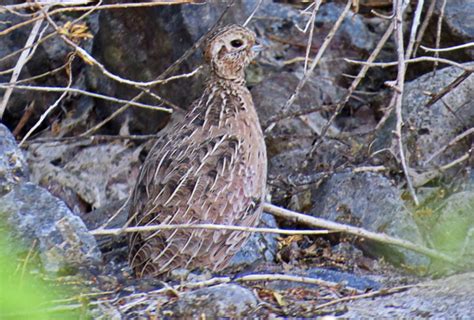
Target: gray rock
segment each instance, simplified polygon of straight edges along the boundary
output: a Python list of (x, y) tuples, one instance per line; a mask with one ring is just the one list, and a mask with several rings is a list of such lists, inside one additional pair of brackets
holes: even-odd
[(48, 272), (55, 273), (66, 271), (70, 269), (97, 263), (101, 261), (101, 254), (93, 236), (89, 234), (82, 220), (71, 212), (61, 200), (51, 195), (48, 191), (31, 183), (26, 183), (17, 186), (8, 194), (0, 198), (0, 220), (6, 222), (2, 233), (7, 236), (7, 242), (20, 246), (22, 248), (12, 248), (12, 250), (28, 251), (36, 239), (43, 268)]
[[(21, 75), (19, 79), (23, 79), (49, 72), (63, 65), (68, 59), (68, 55), (74, 50), (68, 45), (58, 36), (54, 36), (46, 39), (35, 49), (34, 54), (22, 68)], [(26, 106), (35, 101), (34, 111), (31, 121), (39, 118), (43, 111), (47, 109), (58, 97), (58, 95), (48, 93), (25, 90), (14, 90), (9, 102), (6, 111), (9, 117), (18, 120), (23, 114)], [(15, 30), (0, 37), (0, 57), (4, 57), (9, 54), (24, 47), (31, 30), (32, 23), (30, 25)], [(54, 76), (44, 77), (29, 82), (30, 85), (52, 86), (53, 87), (63, 86), (69, 80), (65, 72), (58, 72)], [(24, 17), (19, 16), (15, 13), (6, 12), (0, 13), (0, 21), (6, 22), (0, 25), (0, 31), (24, 21)], [(79, 89), (85, 89), (81, 82), (79, 74), (85, 63), (79, 62), (81, 59), (75, 59), (75, 63), (72, 64), (72, 71), (74, 82), (72, 86)], [(85, 18), (81, 23), (85, 23), (92, 34), (97, 33), (97, 13), (93, 13)], [(0, 61), (0, 70), (6, 70), (12, 68), (16, 65), (19, 55), (14, 55), (8, 59)], [(51, 18), (60, 26), (63, 26), (74, 19), (68, 13), (55, 15)], [(55, 31), (53, 27), (47, 23), (43, 21), (39, 33), (44, 37)], [(81, 39), (80, 46), (89, 52), (92, 47), (93, 39)], [(11, 74), (0, 75), (0, 83), (10, 82)], [(19, 2), (7, 0), (2, 2), (2, 5), (9, 4), (16, 4)], [(3, 96), (4, 89), (0, 89), (0, 95)]]
[[(399, 190), (391, 184), (389, 180), (381, 175), (373, 173), (348, 173), (335, 174), (317, 188), (312, 190), (312, 200), (313, 206), (311, 210), (312, 215), (333, 221), (352, 224), (376, 232), (382, 232), (392, 236), (411, 241), (420, 244), (424, 243), (420, 232), (411, 214), (404, 206)], [(397, 264), (401, 263), (418, 266), (426, 266), (430, 259), (407, 250), (385, 246), (369, 241), (363, 241), (363, 249), (368, 253), (374, 255), (383, 255), (389, 260)]]
[(230, 318), (241, 318), (249, 315), (257, 306), (257, 299), (250, 290), (234, 284), (223, 284), (212, 287), (204, 288), (181, 294), (178, 300), (167, 307), (163, 308), (162, 315), (174, 318), (191, 318), (204, 317), (207, 319)]
[[(406, 85), (406, 94), (403, 101), (403, 108), (407, 112), (405, 119), (406, 123), (405, 127), (409, 129), (405, 139), (418, 149), (412, 151), (412, 156), (416, 160), (415, 165), (419, 165), (440, 148), (466, 129), (474, 126), (474, 86), (474, 75), (470, 76), (454, 89), (444, 96), (442, 100), (427, 108), (425, 105), (429, 99), (423, 92), (436, 93), (456, 79), (463, 72), (453, 66), (436, 72), (436, 75), (426, 74)], [(433, 160), (432, 165), (441, 165), (453, 160), (472, 146), (468, 143), (458, 143), (456, 148), (451, 148), (439, 157)]]
[[(437, 157), (425, 165), (426, 160), (433, 154), (455, 137), (464, 131), (474, 126), (474, 79), (474, 75), (471, 75), (441, 99), (427, 108), (426, 104), (430, 99), (425, 92), (438, 93), (456, 79), (463, 71), (453, 66), (437, 71), (435, 75), (431, 73), (422, 76), (406, 84), (402, 108), (404, 120), (403, 138), (406, 146), (410, 167), (425, 172), (431, 168), (449, 163), (467, 152), (471, 146), (468, 139), (459, 142)], [(378, 133), (374, 145), (373, 151), (381, 150), (385, 148), (390, 148), (398, 154), (397, 143), (393, 133), (397, 121), (393, 113)]]
[[(31, 180), (47, 188), (54, 194), (64, 200), (74, 212), (80, 214), (103, 206), (128, 197), (130, 190), (134, 185), (140, 162), (138, 158), (143, 147), (132, 148), (125, 143), (86, 145), (64, 144), (51, 143), (31, 146), (27, 155), (31, 171)], [(81, 205), (86, 207), (84, 211)]]
[(28, 180), (29, 175), (27, 166), (22, 152), (18, 146), (15, 139), (7, 127), (0, 123), (0, 196), (6, 194), (17, 184)]
[[(288, 112), (290, 114), (300, 112), (304, 113), (302, 117), (296, 116), (292, 116), (284, 118), (277, 117), (282, 114), (282, 108), (285, 104), (287, 100), (293, 93), (300, 80), (294, 73), (286, 72), (282, 72), (273, 75), (264, 80), (252, 89), (252, 95), (261, 123), (266, 130), (267, 142), (270, 153), (275, 154), (292, 149), (300, 149), (310, 146), (316, 133), (320, 133), (321, 129), (327, 120), (322, 117), (318, 111), (314, 112), (309, 112), (316, 107), (334, 102), (341, 96), (341, 92), (333, 88), (328, 81), (321, 79), (316, 79), (310, 82), (301, 90), (300, 94)], [(333, 134), (339, 133), (337, 129), (331, 127), (328, 133)]]
[[(300, 80), (295, 73), (283, 72), (273, 74), (252, 88), (253, 100), (265, 133), (269, 167), (269, 180), (284, 180), (301, 170), (303, 163), (302, 159), (306, 159), (316, 136), (321, 133), (322, 128), (328, 120), (322, 116), (320, 111), (310, 111), (316, 107), (335, 103), (342, 95), (342, 90), (334, 86), (326, 79), (317, 77), (311, 78), (301, 91), (299, 96), (291, 107), (286, 113), (287, 117), (282, 117), (282, 108), (293, 93)], [(346, 157), (340, 157), (349, 149), (346, 145), (335, 140), (325, 141), (313, 158), (314, 163), (331, 165), (342, 161), (346, 161)], [(335, 136), (340, 131), (335, 126), (331, 126), (327, 133)], [(302, 116), (291, 115), (299, 112)]]
[[(231, 268), (237, 268), (241, 269), (246, 267), (253, 266), (258, 263), (265, 262), (270, 262), (274, 261), (277, 248), (277, 234), (263, 233), (253, 233), (249, 238), (245, 244), (230, 261), (229, 266)], [(273, 215), (263, 213), (259, 227), (277, 228), (276, 220)]]
[(474, 312), (474, 273), (467, 273), (465, 274), (455, 275), (448, 278), (425, 282), (416, 287), (404, 292), (368, 299), (357, 300), (345, 305), (347, 312), (340, 314), (343, 318), (354, 319), (419, 319), (423, 318), (430, 319), (472, 319)]
[[(446, 2), (446, 5), (443, 20), (451, 34), (461, 39), (462, 43), (472, 42), (474, 39), (474, 3), (470, 0), (451, 0)], [(469, 57), (474, 58), (474, 49), (470, 48), (465, 51), (471, 56)], [(443, 2), (437, 2), (437, 12), (439, 13)]]

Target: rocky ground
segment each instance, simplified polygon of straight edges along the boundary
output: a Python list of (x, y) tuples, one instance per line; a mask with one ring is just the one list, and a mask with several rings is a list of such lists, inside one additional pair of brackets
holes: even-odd
[[(274, 204), (310, 215), (382, 233), (434, 249), (460, 262), (453, 264), (402, 248), (341, 233), (318, 235), (296, 235), (254, 234), (224, 273), (212, 275), (204, 270), (176, 270), (171, 280), (150, 279), (139, 281), (133, 278), (126, 261), (127, 242), (124, 236), (98, 235), (94, 229), (122, 227), (127, 218), (126, 199), (156, 133), (166, 134), (169, 113), (133, 106), (110, 118), (123, 104), (72, 91), (58, 101), (60, 94), (22, 89), (19, 83), (9, 100), (0, 128), (0, 217), (0, 230), (7, 243), (4, 250), (12, 262), (25, 266), (53, 287), (60, 283), (71, 289), (70, 297), (55, 307), (56, 313), (79, 309), (87, 317), (109, 319), (131, 318), (236, 317), (251, 316), (269, 318), (284, 316), (307, 317), (327, 315), (348, 318), (470, 318), (474, 313), (474, 274), (471, 266), (474, 253), (474, 185), (472, 145), (474, 118), (473, 46), (439, 55), (458, 64), (408, 63), (402, 103), (403, 143), (416, 201), (409, 189), (402, 166), (396, 130), (397, 115), (389, 106), (395, 88), (387, 82), (397, 78), (397, 66), (372, 67), (342, 109), (338, 110), (360, 68), (344, 59), (366, 60), (376, 47), (391, 21), (370, 12), (371, 8), (390, 16), (392, 1), (362, 1), (358, 12), (350, 11), (311, 75), (305, 67), (305, 54), (314, 57), (344, 9), (344, 1), (328, 1), (322, 4), (316, 17), (311, 41), (308, 47), (309, 33), (300, 31), (310, 21), (311, 11), (301, 12), (308, 5), (263, 1), (249, 25), (266, 49), (248, 69), (247, 79), (265, 134), (269, 160), (268, 198)], [(181, 56), (222, 17), (223, 24), (244, 22), (259, 1), (238, 1), (226, 12), (227, 3), (219, 2), (196, 5), (175, 5), (123, 10), (97, 10), (83, 19), (87, 31), (69, 31), (68, 35), (112, 73), (136, 81), (152, 81)], [(77, 57), (68, 70), (24, 82), (32, 86), (64, 87), (72, 74), (71, 87), (129, 101), (142, 91), (138, 88), (114, 80)], [(474, 6), (469, 0), (458, 0), (436, 5), (421, 43), (427, 47), (436, 46), (436, 22), (441, 19), (440, 48), (474, 41)], [(206, 70), (195, 76), (157, 86), (137, 100), (142, 104), (174, 108), (171, 121), (180, 117), (201, 90)], [(65, 64), (72, 49), (58, 36), (51, 36), (38, 46), (20, 74), (22, 80), (57, 68)], [(32, 29), (27, 27), (1, 32), (27, 18), (0, 9), (0, 58), (1, 71), (14, 67), (19, 57), (7, 55), (23, 47)], [(260, 226), (293, 229), (309, 229), (303, 225), (265, 213)], [(203, 62), (199, 50), (190, 55), (172, 74), (188, 73)], [(376, 61), (397, 61), (396, 44), (392, 38), (383, 46)], [(52, 16), (59, 26), (79, 17), (75, 12)], [(405, 12), (406, 38), (415, 15), (415, 4)], [(30, 137), (29, 132), (54, 101), (59, 102)], [(0, 94), (6, 94), (2, 86), (10, 81), (11, 74), (0, 73)], [(291, 105), (288, 101), (302, 80), (307, 81)], [(418, 47), (417, 56), (434, 55)], [(43, 36), (53, 31), (51, 24), (43, 32)], [(426, 3), (421, 19), (430, 11)], [(20, 1), (9, 0), (5, 5), (14, 5)]]

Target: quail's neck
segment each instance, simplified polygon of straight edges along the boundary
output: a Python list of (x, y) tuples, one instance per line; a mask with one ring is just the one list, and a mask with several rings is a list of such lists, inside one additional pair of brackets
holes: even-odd
[(224, 88), (229, 89), (235, 89), (239, 88), (246, 87), (246, 82), (244, 77), (237, 77), (233, 79), (229, 79), (221, 77), (215, 74), (212, 74), (209, 80), (209, 85), (217, 85)]

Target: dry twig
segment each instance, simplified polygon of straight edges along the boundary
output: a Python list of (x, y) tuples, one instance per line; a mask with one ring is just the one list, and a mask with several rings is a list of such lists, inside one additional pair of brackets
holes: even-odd
[(406, 286), (401, 286), (387, 289), (383, 289), (375, 291), (362, 294), (349, 296), (340, 298), (323, 304), (317, 306), (314, 310), (320, 310), (340, 303), (345, 302), (363, 299), (389, 295), (397, 293), (402, 292), (415, 287), (419, 287), (419, 285), (404, 285)]
[(424, 46), (421, 45), (420, 47), (425, 51), (430, 52), (446, 52), (464, 49), (472, 47), (474, 47), (474, 42), (469, 42), (471, 43), (467, 43), (460, 45), (450, 47), (442, 48), (431, 48)]
[[(22, 70), (28, 59), (33, 48), (32, 46), (39, 32), (41, 26), (43, 22), (43, 19), (39, 19), (34, 25), (26, 42), (25, 47), (29, 47), (30, 49), (25, 50), (21, 53), (20, 57), (17, 62), (10, 80), (10, 84), (15, 83), (17, 80)], [(6, 89), (4, 93), (3, 98), (0, 104), (0, 118), (1, 120), (5, 111), (10, 97), (13, 92), (14, 86), (9, 85)], [(45, 10), (49, 10), (46, 7)]]
[[(66, 90), (60, 96), (53, 104), (49, 106), (47, 110), (40, 116), (40, 118), (30, 130), (28, 131), (19, 144), (20, 148), (23, 144), (29, 137), (42, 123), (46, 118), (59, 104), (66, 96), (68, 94)], [(73, 79), (72, 74), (72, 70), (71, 65), (74, 58), (72, 55), (69, 61), (69, 66), (67, 67), (68, 81), (67, 88), (70, 88), (72, 84)]]
[(403, 5), (403, 0), (394, 0), (395, 22), (395, 29), (398, 60), (398, 71), (396, 83), (396, 87), (394, 87), (394, 96), (392, 100), (395, 106), (396, 122), (396, 126), (394, 134), (397, 140), (401, 164), (406, 178), (409, 191), (416, 206), (418, 206), (419, 202), (415, 191), (406, 158), (402, 134), (403, 117), (402, 116), (402, 107), (405, 77), (406, 70), (403, 34), (403, 13), (405, 9)]
[(163, 224), (159, 225), (153, 225), (134, 227), (108, 229), (100, 228), (89, 231), (89, 233), (95, 236), (102, 235), (118, 235), (122, 233), (149, 232), (153, 231), (166, 230), (189, 229), (193, 229), (216, 230), (216, 231), (225, 230), (247, 232), (251, 232), (276, 234), (295, 235), (299, 234), (306, 235), (320, 235), (330, 233), (326, 230), (293, 230), (273, 228), (254, 227), (248, 227), (228, 225), (210, 224)]
[(424, 161), (424, 165), (426, 165), (441, 154), (442, 153), (455, 144), (466, 137), (474, 133), (474, 128), (470, 128), (457, 136), (454, 138), (447, 144), (435, 152), (431, 155)]
[[(310, 152), (310, 155), (314, 154), (314, 153), (318, 147), (322, 142), (329, 128), (332, 124), (337, 116), (342, 110), (351, 97), (353, 93), (362, 80), (365, 76), (369, 69), (369, 65), (362, 67), (357, 76), (353, 81), (348, 91), (345, 95), (343, 99), (337, 104), (336, 109), (321, 131), (321, 134), (318, 140), (314, 143)], [(393, 21), (389, 26), (373, 51), (367, 60), (367, 63), (370, 65), (376, 58), (391, 35), (394, 27)]]
[(274, 204), (264, 203), (264, 211), (281, 218), (292, 220), (311, 226), (331, 230), (335, 230), (360, 237), (387, 244), (392, 245), (414, 251), (435, 259), (439, 259), (454, 264), (460, 264), (455, 258), (451, 257), (432, 249), (419, 245), (413, 243), (409, 241), (392, 237), (385, 234), (368, 231), (364, 229), (334, 222), (319, 218), (314, 217), (299, 213), (273, 205)]
[(343, 11), (340, 15), (336, 22), (329, 32), (315, 57), (312, 62), (309, 68), (302, 78), (299, 82), (294, 92), (287, 101), (282, 109), (282, 113), (286, 113), (293, 104), (304, 86), (309, 79), (311, 75), (314, 71), (320, 60), (323, 55), (334, 37), (337, 31), (349, 12), (351, 7), (351, 0), (348, 0), (346, 5)]

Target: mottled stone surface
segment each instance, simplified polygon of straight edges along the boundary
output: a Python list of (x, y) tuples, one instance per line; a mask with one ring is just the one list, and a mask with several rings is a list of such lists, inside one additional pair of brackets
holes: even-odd
[(420, 283), (419, 286), (404, 292), (368, 299), (357, 300), (346, 305), (347, 311), (340, 315), (344, 318), (353, 319), (454, 319), (472, 319), (474, 312), (474, 273), (466, 273), (442, 279)]
[[(474, 38), (474, 2), (470, 0), (450, 0), (446, 2), (443, 19), (449, 30), (454, 36), (460, 37), (463, 43), (473, 42)], [(472, 47), (465, 50), (474, 59), (474, 50)], [(443, 2), (436, 2), (437, 13), (439, 13)]]
[[(20, 80), (42, 74), (64, 65), (73, 49), (58, 36), (45, 37), (55, 31), (53, 26), (43, 20), (38, 33), (43, 39), (21, 70)], [(25, 112), (25, 108), (34, 102), (34, 111), (31, 120), (37, 120), (48, 107), (55, 102), (59, 95), (27, 90), (17, 90), (13, 91), (6, 110), (4, 120), (10, 121), (14, 119), (19, 120)], [(24, 47), (31, 32), (33, 24), (29, 24), (0, 36), (0, 57), (4, 57)], [(30, 85), (60, 87), (69, 81), (66, 72), (56, 72), (54, 76), (42, 77), (28, 82)], [(25, 22), (24, 17), (5, 11), (0, 14), (0, 32), (21, 22)], [(80, 75), (85, 64), (76, 58), (72, 65), (73, 87), (80, 89), (86, 89)], [(92, 13), (86, 17), (79, 23), (84, 25), (91, 34), (95, 34), (98, 29), (97, 17), (99, 13)], [(4, 71), (15, 67), (20, 55), (16, 54), (0, 62), (0, 70)], [(59, 27), (63, 27), (67, 22), (72, 22), (71, 16), (67, 14), (56, 14), (51, 17)], [(81, 39), (80, 45), (84, 50), (91, 51), (93, 39)], [(9, 83), (12, 73), (2, 73), (0, 77), (0, 83)], [(19, 1), (2, 0), (1, 5), (20, 3)], [(0, 96), (3, 96), (4, 89), (0, 89)], [(71, 104), (77, 106), (75, 102)], [(70, 107), (68, 104), (65, 108)]]
[(30, 250), (34, 243), (39, 252), (43, 268), (48, 272), (53, 273), (67, 272), (69, 268), (75, 268), (97, 263), (101, 261), (101, 254), (93, 236), (89, 234), (82, 220), (71, 212), (61, 200), (53, 196), (46, 190), (31, 183), (26, 183), (17, 186), (9, 193), (0, 199), (0, 220), (6, 223), (0, 227), (7, 238), (7, 242), (20, 247), (12, 249), (24, 252)]
[[(242, 269), (243, 268), (253, 266), (258, 263), (265, 262), (272, 262), (274, 261), (277, 248), (277, 234), (263, 233), (252, 233), (245, 244), (232, 259), (229, 264), (229, 267)], [(275, 219), (272, 215), (263, 213), (259, 227), (274, 228), (278, 228)]]
[(242, 318), (254, 310), (257, 306), (258, 301), (254, 295), (249, 289), (233, 284), (224, 284), (196, 290), (181, 294), (176, 302), (170, 304), (162, 309), (162, 315), (172, 318), (189, 318), (204, 317), (207, 319), (232, 318)]
[(28, 180), (28, 169), (22, 152), (18, 146), (15, 139), (7, 127), (0, 123), (0, 196), (7, 193), (17, 184)]
[(75, 213), (80, 214), (99, 208), (114, 202), (127, 198), (131, 189), (134, 185), (140, 164), (139, 157), (142, 147), (131, 147), (125, 143), (103, 143), (95, 145), (79, 144), (46, 143), (35, 145), (29, 148), (27, 156), (31, 171), (31, 180), (48, 189), (55, 195), (63, 199)]
[[(384, 176), (374, 173), (354, 173), (348, 172), (335, 174), (317, 188), (312, 191), (312, 199), (313, 207), (310, 211), (313, 215), (333, 221), (351, 224), (375, 232), (382, 232), (392, 236), (411, 241), (420, 244), (424, 243), (418, 227), (411, 214), (405, 207), (401, 197), (401, 192)], [(425, 265), (430, 261), (425, 257), (407, 250), (385, 246), (379, 243), (364, 241), (364, 248), (367, 253), (374, 255), (383, 255), (388, 259), (396, 263), (402, 263), (414, 265)]]
[[(424, 163), (442, 147), (448, 144), (451, 140), (464, 131), (474, 126), (474, 79), (474, 75), (470, 75), (460, 84), (451, 90), (441, 99), (429, 107), (427, 105), (431, 98), (427, 93), (437, 94), (463, 73), (459, 68), (448, 67), (441, 70), (437, 70), (435, 74), (431, 73), (426, 74), (410, 82), (405, 85), (402, 109), (404, 122), (403, 141), (407, 148), (407, 157), (411, 168), (423, 170), (425, 171), (436, 166), (447, 164), (468, 151), (471, 146), (467, 138), (451, 147), (448, 151), (441, 154), (428, 163)], [(372, 150), (375, 151), (390, 147), (398, 154), (397, 142), (393, 133), (396, 123), (396, 118), (394, 114), (387, 121), (385, 125), (377, 134)]]

